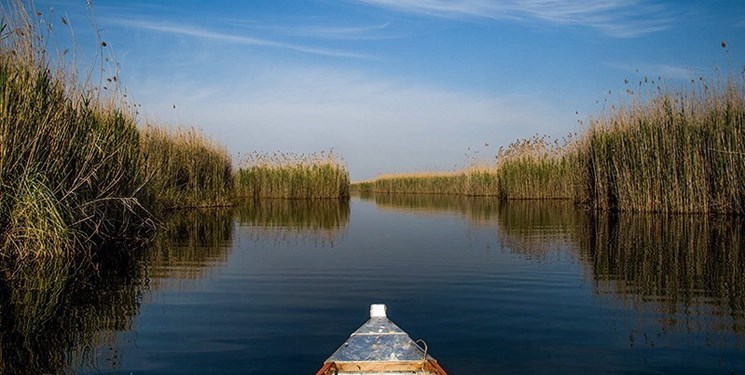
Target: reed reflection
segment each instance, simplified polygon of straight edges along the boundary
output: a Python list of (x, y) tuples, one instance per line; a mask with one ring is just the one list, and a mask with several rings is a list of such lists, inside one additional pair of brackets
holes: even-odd
[(288, 246), (304, 244), (310, 244), (321, 247), (333, 246), (343, 233), (349, 221), (350, 211), (349, 201), (333, 199), (303, 200), (273, 199), (269, 200), (249, 201), (236, 207), (238, 221), (243, 232), (253, 241), (260, 242), (267, 241), (277, 245), (284, 245)]
[(586, 214), (576, 208), (574, 204), (568, 201), (524, 201), (516, 201), (502, 202), (498, 209), (496, 228), (501, 247), (530, 259), (537, 260), (545, 260), (563, 250), (565, 254), (573, 255), (577, 253), (565, 250), (576, 248), (573, 236), (586, 222)]
[(131, 330), (133, 322), (147, 296), (157, 290), (202, 277), (214, 266), (225, 262), (229, 253), (233, 226), (233, 212), (229, 210), (177, 211), (163, 223), (165, 227), (152, 244), (130, 248), (120, 246), (95, 252), (90, 258), (82, 259), (76, 257), (48, 259), (44, 258), (12, 266), (4, 265), (0, 274), (0, 374), (42, 374), (63, 373), (73, 369), (108, 371), (116, 369), (123, 354), (118, 351), (117, 339), (122, 333)]
[(167, 282), (178, 283), (182, 280), (199, 279), (216, 266), (226, 262), (231, 249), (233, 234), (233, 223), (235, 212), (233, 208), (174, 211), (166, 221), (165, 226), (161, 231), (147, 253), (150, 275), (153, 284)]
[(12, 274), (4, 273), (0, 279), (0, 374), (47, 374), (64, 372), (68, 367), (96, 368), (105, 367), (115, 367), (119, 356), (114, 344), (119, 333), (130, 329), (134, 318), (139, 311), (144, 292), (147, 288), (147, 280), (142, 264), (129, 254), (113, 251), (90, 260), (68, 259), (40, 259), (19, 265)]
[(495, 197), (473, 197), (457, 195), (429, 194), (392, 194), (365, 192), (360, 192), (359, 195), (361, 199), (375, 202), (376, 206), (386, 210), (428, 212), (435, 214), (446, 212), (458, 213), (475, 222), (483, 222), (487, 223), (494, 220), (498, 212), (499, 203), (499, 199)]
[[(592, 283), (594, 293), (627, 305), (641, 316), (650, 317), (665, 330), (678, 329), (689, 332), (745, 333), (745, 220), (729, 216), (711, 217), (703, 215), (688, 215), (666, 216), (643, 214), (613, 215), (594, 215), (566, 201), (497, 201), (486, 198), (439, 195), (362, 194), (360, 198), (373, 201), (382, 208), (407, 211), (454, 212), (463, 214), (470, 222), (479, 226), (493, 225), (502, 249), (536, 261), (552, 261), (552, 256), (567, 256), (582, 265)], [(638, 325), (650, 319), (637, 319)]]
[(602, 216), (594, 218), (578, 237), (581, 252), (585, 254), (598, 293), (619, 297), (637, 309), (650, 309), (661, 316), (659, 321), (667, 327), (679, 327), (689, 331), (704, 331), (745, 332), (745, 224), (742, 219), (732, 217), (630, 215), (618, 217)]

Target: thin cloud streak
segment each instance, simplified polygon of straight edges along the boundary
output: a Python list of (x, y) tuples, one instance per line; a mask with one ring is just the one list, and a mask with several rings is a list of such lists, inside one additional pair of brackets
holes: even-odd
[(249, 29), (270, 32), (279, 35), (309, 39), (354, 40), (384, 40), (401, 38), (401, 35), (379, 34), (389, 27), (392, 23), (389, 22), (378, 25), (362, 26), (346, 26), (316, 25), (300, 26), (294, 25), (290, 26), (286, 25), (279, 26), (275, 25), (274, 26), (250, 24), (247, 25)]
[(616, 0), (581, 1), (549, 0), (510, 0), (506, 1), (478, 0), (451, 1), (447, 0), (355, 0), (362, 3), (412, 13), (424, 14), (432, 16), (454, 18), (471, 17), (525, 21), (536, 19), (562, 25), (577, 25), (595, 28), (610, 36), (625, 38), (637, 37), (667, 29), (673, 25), (673, 19), (662, 14), (670, 13), (669, 9), (657, 4), (645, 3), (639, 0), (632, 1)]
[(101, 21), (108, 23), (126, 27), (177, 35), (244, 45), (283, 49), (310, 54), (332, 57), (363, 59), (376, 59), (376, 57), (369, 55), (343, 51), (319, 48), (288, 43), (253, 37), (226, 33), (190, 26), (174, 24), (166, 24), (130, 19), (116, 19), (110, 18)]

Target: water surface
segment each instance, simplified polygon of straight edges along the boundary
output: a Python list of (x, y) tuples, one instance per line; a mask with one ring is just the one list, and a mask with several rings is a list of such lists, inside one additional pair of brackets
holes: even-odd
[(99, 264), (97, 271), (59, 271), (74, 277), (43, 277), (31, 272), (4, 278), (0, 290), (0, 345), (3, 373), (56, 372), (147, 374), (215, 373), (226, 374), (311, 374), (367, 317), (369, 303), (387, 303), (390, 318), (415, 338), (425, 338), (431, 352), (451, 374), (479, 373), (745, 373), (745, 225), (731, 217), (629, 215), (614, 217), (590, 215), (564, 202), (498, 202), (492, 199), (414, 195), (381, 195), (352, 198), (351, 203), (275, 201), (223, 210), (182, 213), (171, 218), (168, 229), (153, 246), (133, 258)]

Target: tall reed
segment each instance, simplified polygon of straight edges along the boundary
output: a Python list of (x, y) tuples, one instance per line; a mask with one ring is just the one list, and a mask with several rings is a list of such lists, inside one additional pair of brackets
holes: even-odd
[(497, 195), (502, 199), (571, 199), (598, 210), (683, 213), (745, 214), (745, 185), (741, 176), (745, 176), (745, 76), (739, 78), (731, 77), (711, 85), (702, 79), (692, 89), (667, 92), (658, 89), (629, 104), (615, 106), (603, 116), (591, 120), (589, 128), (577, 138), (571, 138), (562, 143), (538, 136), (515, 142), (499, 152), (496, 165), (492, 167), (443, 173), (388, 175), (354, 186), (358, 190), (388, 193), (423, 193), (477, 195)]
[(148, 191), (153, 194), (151, 199), (156, 207), (165, 208), (175, 208), (228, 205), (232, 196), (233, 181), (232, 160), (224, 147), (212, 141), (194, 129), (184, 129), (170, 130), (160, 127), (148, 126), (141, 130), (141, 147), (143, 158), (143, 173), (148, 182)]
[(494, 165), (474, 166), (454, 172), (413, 173), (409, 174), (383, 175), (374, 180), (361, 182), (354, 186), (355, 190), (383, 193), (447, 194), (473, 196), (498, 196), (502, 199), (571, 199), (574, 195), (576, 180), (575, 167), (576, 153), (574, 144), (553, 142), (547, 137), (536, 136), (531, 138), (518, 140), (505, 148), (500, 148)]
[(118, 96), (101, 94), (77, 81), (74, 71), (63, 64), (51, 65), (47, 57), (40, 23), (24, 7), (24, 3), (17, 1), (3, 8), (3, 29), (0, 41), (0, 249), (3, 257), (18, 258), (67, 253), (83, 243), (96, 243), (138, 231), (148, 222), (138, 202), (144, 181), (140, 174), (139, 135), (132, 116), (120, 104)]
[(235, 175), (235, 193), (237, 197), (251, 199), (271, 198), (290, 199), (345, 199), (349, 197), (349, 172), (332, 150), (328, 152), (324, 151), (316, 154), (304, 155), (288, 153), (276, 153), (272, 154), (252, 153), (244, 160), (242, 166)]
[(584, 185), (579, 198), (593, 207), (603, 210), (673, 212), (680, 213), (724, 213), (745, 214), (745, 185), (742, 178), (745, 174), (745, 79), (731, 79), (712, 85), (704, 83), (687, 91), (657, 93), (650, 99), (619, 107), (602, 117), (593, 120), (586, 136), (586, 146), (580, 153), (579, 164), (584, 175)]
[(427, 172), (423, 173), (381, 175), (372, 184), (372, 191), (379, 193), (407, 193), (430, 194), (467, 194), (468, 179), (466, 173), (458, 172)]
[(515, 141), (506, 148), (500, 148), (497, 158), (497, 165), (495, 169), (498, 182), (498, 194), (503, 199), (572, 199), (575, 193), (576, 175), (576, 145), (568, 141), (561, 145), (558, 140), (552, 141), (549, 137), (537, 135), (531, 138)]

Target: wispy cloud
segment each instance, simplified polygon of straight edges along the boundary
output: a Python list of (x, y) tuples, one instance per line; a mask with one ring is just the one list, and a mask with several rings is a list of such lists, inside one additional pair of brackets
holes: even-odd
[(303, 53), (333, 57), (364, 59), (374, 59), (375, 57), (370, 55), (338, 50), (321, 48), (310, 46), (283, 42), (250, 36), (228, 33), (189, 25), (177, 24), (172, 23), (168, 24), (139, 20), (123, 18), (107, 18), (100, 21), (106, 23), (126, 27), (152, 31), (175, 35), (206, 39), (228, 43), (289, 50)]
[(303, 38), (304, 39), (322, 39), (345, 40), (379, 40), (400, 38), (400, 36), (386, 32), (391, 24), (390, 22), (375, 25), (357, 26), (329, 25), (271, 25), (252, 23), (239, 22), (249, 29), (265, 32), (269, 32), (278, 35)]
[(508, 0), (504, 1), (478, 0), (356, 0), (371, 5), (384, 7), (406, 12), (453, 18), (472, 17), (498, 19), (508, 19), (520, 21), (540, 20), (561, 25), (578, 25), (592, 27), (614, 37), (635, 37), (667, 29), (673, 24), (669, 9), (661, 5), (640, 0), (598, 0), (594, 1), (546, 0)]

